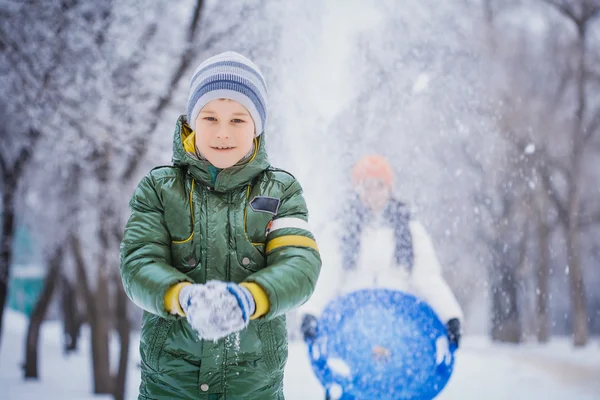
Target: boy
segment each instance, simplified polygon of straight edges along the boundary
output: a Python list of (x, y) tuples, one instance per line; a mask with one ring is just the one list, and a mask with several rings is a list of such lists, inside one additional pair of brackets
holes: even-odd
[(178, 119), (174, 137), (173, 166), (155, 168), (141, 181), (130, 202), (131, 212), (121, 247), (121, 273), (125, 289), (130, 299), (144, 310), (141, 332), (142, 381), (138, 399), (283, 399), (283, 374), (287, 356), (285, 313), (305, 302), (313, 292), (320, 270), (321, 262), (317, 245), (307, 223), (308, 215), (300, 184), (291, 174), (270, 166), (265, 149), (264, 130), (267, 113), (265, 80), (255, 63), (236, 53), (226, 52), (208, 59), (198, 67), (192, 78), (187, 114)]

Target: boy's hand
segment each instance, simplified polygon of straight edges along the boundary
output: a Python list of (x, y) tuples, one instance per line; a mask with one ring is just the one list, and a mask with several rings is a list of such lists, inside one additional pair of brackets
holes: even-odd
[(179, 301), (189, 323), (197, 332), (200, 338), (204, 340), (217, 340), (243, 329), (247, 326), (251, 316), (254, 312), (255, 306), (254, 300), (250, 292), (242, 286), (233, 283), (212, 280), (204, 284), (196, 284), (188, 285), (182, 288), (179, 297)]

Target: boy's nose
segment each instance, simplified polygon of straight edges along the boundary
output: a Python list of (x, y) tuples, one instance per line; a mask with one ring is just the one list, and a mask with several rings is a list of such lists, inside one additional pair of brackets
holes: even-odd
[(220, 139), (225, 139), (229, 138), (229, 130), (225, 127), (220, 127), (217, 132), (217, 137)]

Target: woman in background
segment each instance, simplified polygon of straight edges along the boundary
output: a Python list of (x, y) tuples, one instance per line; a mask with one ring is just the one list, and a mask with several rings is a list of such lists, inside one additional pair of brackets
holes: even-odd
[[(408, 207), (393, 195), (394, 179), (392, 168), (387, 160), (379, 155), (369, 155), (360, 159), (352, 169), (352, 179), (355, 195), (351, 198), (348, 210), (344, 217), (343, 233), (341, 237), (342, 275), (336, 283), (340, 286), (332, 291), (333, 297), (361, 289), (370, 288), (388, 288), (413, 294), (428, 303), (447, 327), (451, 345), (458, 347), (461, 333), (462, 310), (451, 290), (442, 276), (441, 267), (436, 255), (431, 239), (421, 223), (411, 217)], [(312, 313), (304, 315), (301, 329), (305, 340), (316, 337), (317, 332), (317, 319)]]

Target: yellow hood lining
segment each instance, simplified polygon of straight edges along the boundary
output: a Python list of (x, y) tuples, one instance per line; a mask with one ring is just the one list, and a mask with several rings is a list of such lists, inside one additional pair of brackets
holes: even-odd
[(191, 130), (187, 124), (183, 124), (181, 135), (183, 147), (186, 152), (195, 154), (195, 132)]

